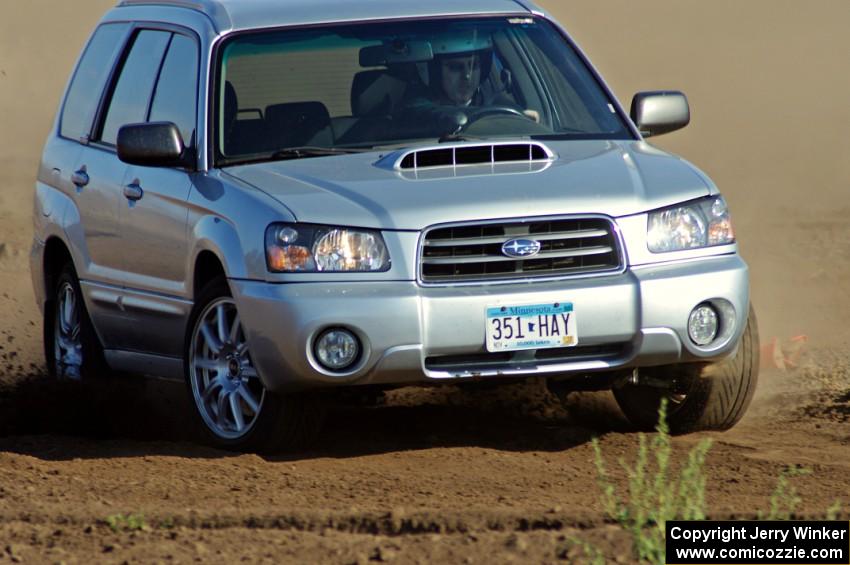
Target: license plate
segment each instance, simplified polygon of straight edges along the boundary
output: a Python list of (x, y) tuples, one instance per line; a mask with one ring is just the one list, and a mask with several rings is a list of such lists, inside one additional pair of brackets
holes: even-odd
[(487, 324), (486, 348), (488, 352), (565, 347), (575, 346), (578, 342), (576, 319), (572, 303), (568, 302), (505, 306), (491, 306), (486, 309)]

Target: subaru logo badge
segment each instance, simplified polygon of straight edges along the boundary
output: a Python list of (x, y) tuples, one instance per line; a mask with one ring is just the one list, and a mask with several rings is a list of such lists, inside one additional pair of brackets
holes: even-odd
[(504, 243), (502, 247), (502, 253), (509, 257), (513, 257), (524, 258), (533, 256), (539, 253), (542, 244), (538, 241), (523, 239), (513, 239)]

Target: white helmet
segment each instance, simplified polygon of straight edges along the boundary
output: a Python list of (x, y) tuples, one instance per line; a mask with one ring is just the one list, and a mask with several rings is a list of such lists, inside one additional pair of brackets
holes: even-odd
[(494, 47), (491, 35), (486, 33), (480, 33), (478, 29), (470, 28), (471, 29), (455, 30), (442, 34), (438, 34), (431, 39), (431, 45), (434, 56), (459, 55), (465, 53), (475, 52), (485, 50), (490, 50)]
[(460, 56), (477, 53), (481, 54), (481, 81), (485, 80), (489, 74), (492, 64), (492, 57), (493, 43), (492, 36), (488, 33), (482, 33), (476, 28), (467, 28), (435, 34), (430, 40), (433, 59), (426, 64), (421, 63), (417, 65), (420, 78), (424, 84), (434, 88), (435, 82), (435, 77), (439, 77), (440, 73), (439, 60), (446, 57)]

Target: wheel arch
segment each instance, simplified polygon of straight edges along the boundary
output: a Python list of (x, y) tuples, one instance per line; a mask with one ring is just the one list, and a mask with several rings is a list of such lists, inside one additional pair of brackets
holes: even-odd
[(244, 251), (234, 225), (216, 216), (206, 216), (193, 225), (191, 238), (193, 242), (191, 258), (191, 285), (192, 299), (196, 299), (203, 285), (213, 277), (220, 274), (228, 278), (249, 278)]
[(45, 294), (45, 302), (50, 302), (56, 281), (60, 274), (64, 265), (69, 262), (73, 264), (73, 257), (68, 246), (61, 238), (54, 236), (46, 240), (42, 266), (42, 287)]
[(208, 249), (203, 249), (197, 254), (194, 264), (192, 284), (192, 297), (196, 300), (205, 284), (216, 277), (221, 276), (228, 277), (224, 264), (216, 253)]

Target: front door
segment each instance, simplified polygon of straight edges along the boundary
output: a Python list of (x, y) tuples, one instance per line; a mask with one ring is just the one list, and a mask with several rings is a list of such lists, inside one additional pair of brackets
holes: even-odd
[[(120, 207), (121, 237), (124, 265), (125, 287), (124, 308), (134, 319), (134, 351), (177, 357), (181, 357), (186, 322), (191, 309), (192, 282), (188, 280), (190, 260), (186, 233), (188, 212), (187, 203), (191, 182), (188, 168), (166, 168), (129, 166), (124, 179), (125, 196)], [(147, 122), (171, 122), (177, 125), (190, 152), (195, 145), (199, 50), (195, 38), (174, 32), (166, 49), (158, 79), (153, 90)]]

